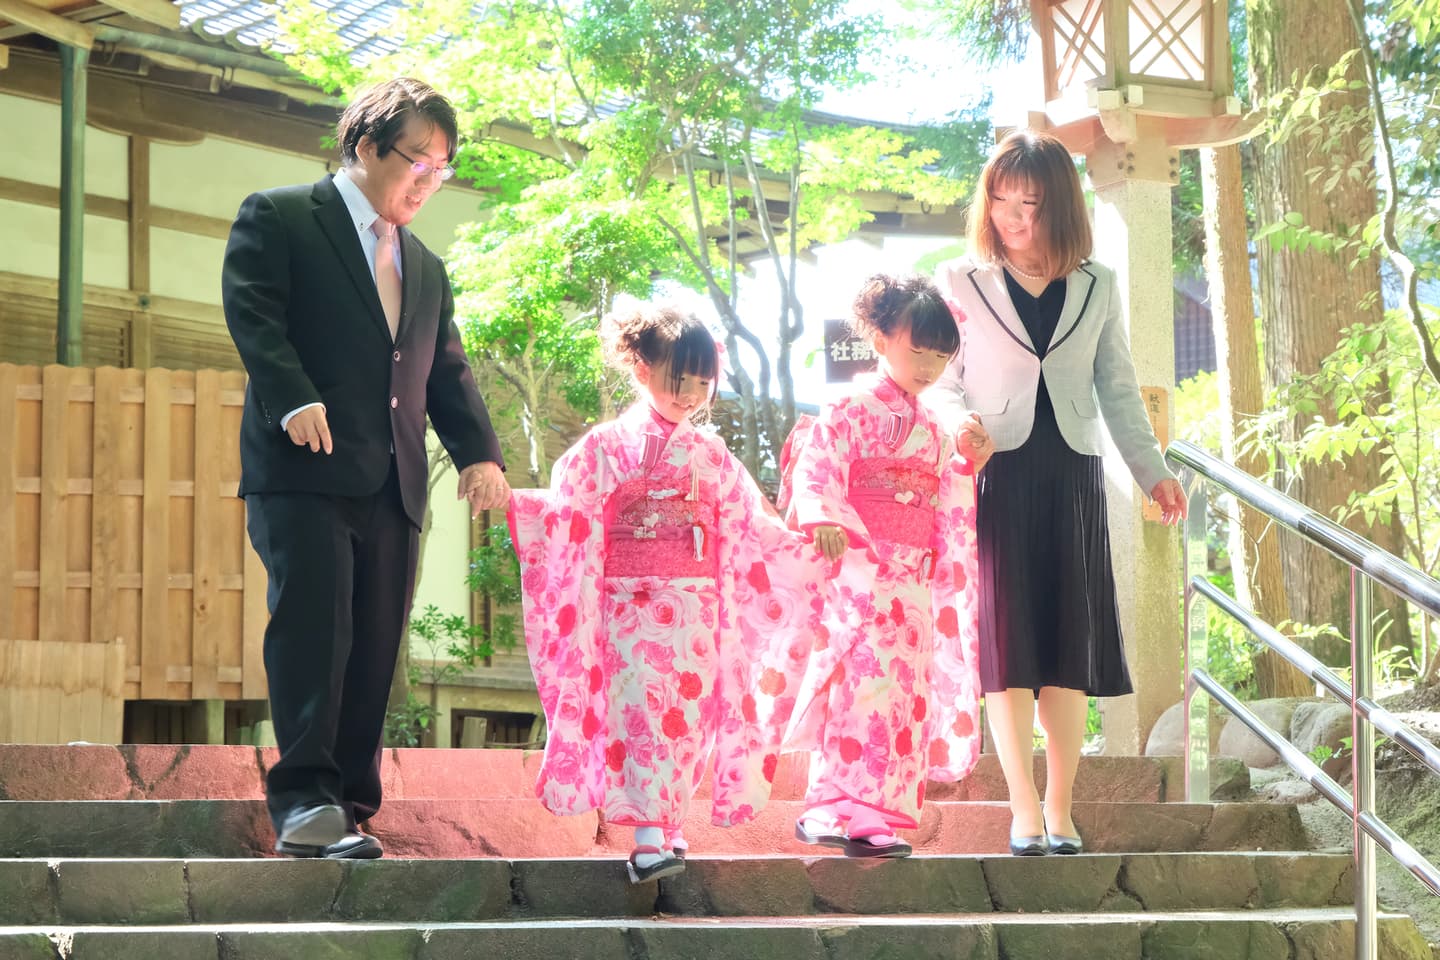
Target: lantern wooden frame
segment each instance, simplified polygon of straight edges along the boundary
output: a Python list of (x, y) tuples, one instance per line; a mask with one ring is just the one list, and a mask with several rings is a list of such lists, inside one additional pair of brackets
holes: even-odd
[(1190, 118), (1232, 115), (1240, 111), (1233, 94), (1226, 4), (1221, 0), (1031, 0), (1032, 22), (1041, 42), (1047, 115), (1062, 123), (1098, 109), (1113, 109), (1123, 101), (1135, 114)]

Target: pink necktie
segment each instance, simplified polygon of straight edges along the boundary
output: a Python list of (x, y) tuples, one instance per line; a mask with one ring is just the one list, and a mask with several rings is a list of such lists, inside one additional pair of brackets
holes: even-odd
[(378, 239), (375, 254), (375, 279), (379, 296), (392, 339), (397, 339), (402, 298), (401, 285), (396, 258), (395, 229), (393, 225), (381, 218), (376, 218), (371, 227)]

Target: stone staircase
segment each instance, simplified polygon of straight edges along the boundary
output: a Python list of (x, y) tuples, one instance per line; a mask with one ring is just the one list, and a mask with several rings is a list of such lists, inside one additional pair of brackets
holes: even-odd
[[(248, 747), (0, 747), (0, 867), (0, 960), (309, 960), (314, 957), (377, 960), (730, 960), (962, 960), (1113, 960), (1341, 960), (1353, 956), (1351, 859), (1343, 854), (1310, 851), (1294, 807), (1238, 802), (1182, 804), (1178, 759), (1085, 757), (1077, 784), (1076, 819), (1091, 853), (1074, 858), (1013, 858), (1004, 854), (1008, 821), (1002, 779), (992, 756), (963, 784), (930, 784), (922, 827), (910, 834), (918, 855), (902, 861), (857, 862), (795, 842), (791, 832), (804, 787), (804, 759), (786, 758), (777, 774), (775, 800), (756, 823), (729, 831), (710, 827), (703, 794), (686, 829), (692, 852), (683, 876), (632, 888), (623, 876), (630, 831), (609, 829), (594, 816), (555, 818), (531, 798), (538, 756), (514, 751), (395, 750), (386, 756), (387, 802), (370, 826), (387, 847), (387, 859), (373, 862), (290, 861), (266, 855), (273, 840), (259, 789), (274, 752)], [(1407, 917), (1384, 916), (1381, 927), (1382, 956), (1396, 960), (1430, 960), (1430, 949)]]

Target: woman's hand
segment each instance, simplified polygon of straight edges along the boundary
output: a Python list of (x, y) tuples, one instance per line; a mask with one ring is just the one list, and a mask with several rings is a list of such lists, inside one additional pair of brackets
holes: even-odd
[(839, 558), (848, 548), (848, 537), (844, 529), (834, 525), (816, 526), (812, 531), (814, 542), (818, 551), (829, 561), (833, 561)]
[(1188, 516), (1188, 501), (1183, 489), (1177, 480), (1168, 478), (1159, 482), (1152, 490), (1150, 496), (1160, 506), (1162, 513), (1161, 522), (1167, 525), (1174, 525)]
[(972, 464), (976, 473), (982, 469), (994, 451), (993, 443), (983, 425), (979, 415), (971, 411), (957, 429), (955, 440), (959, 454)]

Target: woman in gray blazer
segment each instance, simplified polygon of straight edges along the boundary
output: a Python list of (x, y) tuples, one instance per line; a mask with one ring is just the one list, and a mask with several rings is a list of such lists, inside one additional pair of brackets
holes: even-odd
[[(961, 323), (962, 347), (928, 397), (971, 458), (984, 465), (977, 478), (981, 681), (990, 726), (1007, 782), (1012, 813), (1010, 848), (1015, 855), (1080, 853), (1082, 843), (1072, 819), (1072, 789), (1083, 741), (1089, 696), (1114, 696), (1132, 692), (1121, 638), (1108, 539), (1102, 453), (1106, 428), (1142, 490), (1160, 503), (1166, 524), (1177, 522), (1187, 510), (1183, 490), (1167, 468), (1141, 403), (1114, 274), (1090, 259), (1092, 236), (1079, 177), (1066, 147), (1049, 135), (1021, 129), (1006, 137), (984, 167), (971, 208), (972, 255), (941, 265), (936, 278)], [(1036, 703), (1046, 738), (1047, 784), (1043, 806), (1033, 780), (1031, 758)]]

